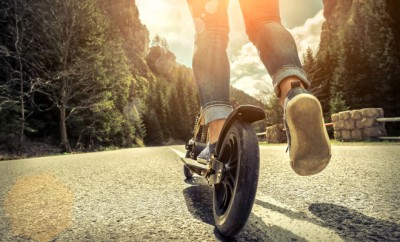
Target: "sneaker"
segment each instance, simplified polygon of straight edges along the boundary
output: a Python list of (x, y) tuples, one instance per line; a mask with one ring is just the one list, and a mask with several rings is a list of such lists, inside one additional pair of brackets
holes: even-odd
[(287, 97), (284, 106), (284, 122), (287, 134), (289, 154), (291, 166), (296, 173), (304, 176), (317, 174), (323, 170), (329, 163), (331, 156), (331, 150), (329, 138), (324, 123), (321, 105), (317, 98), (312, 95), (306, 90), (300, 86), (300, 81), (291, 83), (292, 88)]
[(208, 161), (211, 159), (211, 156), (215, 149), (217, 144), (217, 142), (216, 142), (212, 144), (208, 143), (207, 144), (206, 148), (203, 149), (197, 157), (198, 158)]

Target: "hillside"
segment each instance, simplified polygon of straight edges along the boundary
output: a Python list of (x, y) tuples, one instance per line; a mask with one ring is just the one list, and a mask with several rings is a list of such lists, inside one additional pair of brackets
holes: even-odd
[(324, 0), (324, 15), (326, 19), (322, 27), (321, 40), (318, 51), (314, 57), (312, 53), (308, 53), (305, 63), (306, 69), (312, 82), (312, 91), (321, 99), (324, 111), (328, 118), (331, 114), (346, 109), (356, 109), (368, 107), (380, 107), (384, 109), (385, 115), (389, 117), (400, 116), (400, 96), (396, 94), (400, 73), (400, 42), (398, 25), (400, 21), (400, 2), (395, 0), (368, 0), (364, 1), (352, 0)]
[[(158, 36), (150, 42), (148, 29), (140, 22), (139, 13), (134, 0), (119, 0), (111, 2), (104, 0), (91, 0), (85, 1), (69, 0), (59, 1), (41, 0), (31, 3), (21, 0), (0, 2), (0, 5), (0, 106), (0, 150), (23, 152), (27, 150), (35, 150), (35, 143), (49, 151), (48, 145), (67, 152), (75, 151), (98, 150), (114, 147), (129, 147), (147, 144), (154, 145), (162, 144), (177, 140), (186, 140), (190, 137), (194, 120), (199, 108), (192, 70), (177, 63), (165, 40)], [(241, 103), (249, 103), (258, 104), (255, 100), (239, 92), (234, 92), (233, 96)]]

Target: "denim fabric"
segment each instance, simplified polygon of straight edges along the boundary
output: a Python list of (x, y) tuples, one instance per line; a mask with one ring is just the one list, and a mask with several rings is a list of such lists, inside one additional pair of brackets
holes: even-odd
[[(230, 66), (226, 50), (227, 50), (229, 30), (228, 17), (227, 11), (229, 0), (187, 0), (194, 23), (196, 31), (195, 42), (195, 47), (192, 64), (194, 76), (197, 84), (200, 100), (205, 117), (207, 123), (219, 119), (227, 118), (227, 107), (230, 106), (229, 97)], [(281, 24), (279, 10), (279, 0), (239, 0), (246, 28), (246, 32), (250, 40), (258, 49), (260, 58), (273, 80), (274, 90), (277, 96), (280, 96), (278, 87), (281, 81), (290, 76), (294, 76), (300, 79), (306, 88), (310, 85), (305, 73), (302, 69), (294, 39), (291, 35)]]
[(205, 121), (206, 125), (212, 121), (220, 119), (226, 119), (233, 110), (233, 109), (230, 103), (223, 102), (219, 101), (212, 101), (214, 102), (210, 102), (204, 107), (202, 107), (202, 112), (204, 116)]

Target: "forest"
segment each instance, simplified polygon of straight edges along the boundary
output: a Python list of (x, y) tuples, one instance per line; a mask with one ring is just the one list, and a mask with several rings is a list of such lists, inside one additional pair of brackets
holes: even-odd
[[(38, 143), (56, 147), (61, 152), (87, 151), (150, 145), (160, 145), (186, 141), (190, 136), (199, 107), (197, 92), (191, 69), (176, 62), (175, 56), (169, 49), (165, 39), (157, 35), (151, 41), (147, 28), (140, 21), (138, 9), (134, 0), (118, 0), (114, 1), (100, 0), (40, 0), (32, 2), (21, 0), (0, 0), (0, 151), (23, 153), (29, 147)], [(400, 96), (397, 91), (400, 74), (400, 36), (399, 26), (400, 1), (393, 0), (341, 1), (324, 0), (324, 15), (326, 20), (322, 27), (321, 42), (316, 54), (309, 49), (304, 57), (304, 67), (312, 83), (311, 91), (321, 100), (326, 120), (330, 120), (330, 114), (351, 108), (382, 107), (388, 117), (400, 116)], [(257, 129), (262, 130), (263, 126), (282, 122), (282, 110), (277, 99), (271, 95), (268, 103), (263, 103), (241, 91), (231, 88), (232, 104), (254, 104), (266, 110), (267, 118)], [(394, 133), (399, 130), (399, 126), (393, 126)]]
[[(196, 116), (199, 111), (197, 92), (191, 69), (176, 63), (174, 54), (168, 49), (168, 43), (158, 35), (150, 42), (148, 29), (141, 23), (135, 1), (129, 0), (108, 1), (104, 0), (79, 1), (75, 0), (40, 0), (33, 3), (22, 0), (1, 0), (0, 8), (0, 151), (24, 152), (32, 143), (48, 144), (58, 148), (64, 152), (98, 150), (113, 148), (153, 145), (187, 141), (190, 137)], [(262, 106), (262, 103), (240, 91), (232, 89), (233, 95), (244, 102)]]
[[(317, 54), (308, 49), (304, 57), (304, 68), (312, 83), (311, 90), (320, 100), (324, 110), (326, 120), (330, 120), (330, 115), (344, 110), (365, 108), (369, 107), (384, 108), (385, 117), (400, 117), (400, 95), (396, 92), (400, 85), (400, 31), (398, 27), (400, 23), (400, 1), (394, 0), (369, 0), (363, 1), (349, 0), (324, 0), (324, 16), (326, 20), (322, 25), (321, 40)], [(400, 125), (392, 124), (387, 124), (388, 133), (400, 135)]]

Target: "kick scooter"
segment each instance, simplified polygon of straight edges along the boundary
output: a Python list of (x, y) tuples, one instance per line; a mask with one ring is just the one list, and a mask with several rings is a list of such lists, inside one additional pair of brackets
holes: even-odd
[(238, 233), (243, 227), (247, 221), (252, 209), (255, 198), (257, 188), (259, 173), (259, 148), (257, 136), (251, 125), (254, 122), (264, 119), (265, 115), (264, 111), (254, 106), (247, 105), (236, 108), (229, 116), (224, 125), (218, 140), (216, 148), (210, 159), (208, 160), (197, 158), (200, 152), (206, 147), (208, 140), (208, 127), (204, 123), (204, 116), (198, 115), (193, 133), (193, 137), (186, 145), (186, 157), (181, 159), (184, 163), (184, 174), (187, 179), (191, 179), (194, 173), (204, 177), (213, 188), (213, 213), (216, 227), (221, 234), (225, 236), (230, 237)]

